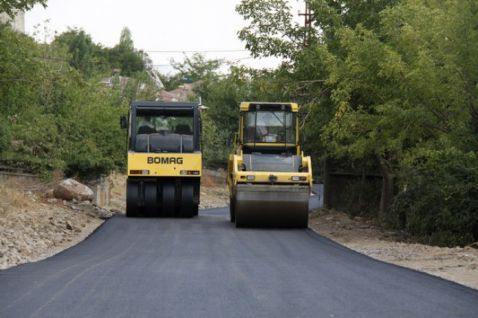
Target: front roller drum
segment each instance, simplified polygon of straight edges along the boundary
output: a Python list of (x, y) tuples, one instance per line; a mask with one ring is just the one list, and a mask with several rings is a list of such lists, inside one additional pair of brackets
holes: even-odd
[(234, 204), (235, 223), (237, 227), (260, 227), (283, 228), (304, 228), (308, 227), (308, 213), (310, 190), (309, 186), (289, 185), (255, 185), (251, 184), (243, 185), (236, 185), (234, 199), (230, 202)]

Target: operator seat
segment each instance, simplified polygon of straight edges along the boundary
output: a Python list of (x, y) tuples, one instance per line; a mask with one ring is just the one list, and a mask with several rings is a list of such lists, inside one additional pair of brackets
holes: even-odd
[(190, 126), (186, 124), (178, 124), (175, 128), (175, 133), (185, 135), (192, 135), (192, 131)]

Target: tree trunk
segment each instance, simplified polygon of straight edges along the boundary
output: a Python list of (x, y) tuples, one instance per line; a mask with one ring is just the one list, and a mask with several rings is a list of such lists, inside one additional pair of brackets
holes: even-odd
[(323, 204), (326, 209), (328, 209), (332, 208), (332, 202), (331, 197), (332, 193), (331, 189), (331, 185), (330, 166), (329, 161), (326, 157), (323, 164), (324, 168), (324, 178), (323, 199)]
[(389, 163), (384, 159), (380, 157), (380, 167), (382, 175), (382, 188), (379, 213), (378, 217), (380, 221), (384, 221), (386, 213), (388, 213), (390, 209), (392, 203), (394, 191), (394, 176), (391, 168)]
[(361, 173), (360, 187), (359, 189), (358, 200), (357, 209), (352, 209), (352, 216), (354, 216), (358, 215), (364, 211), (365, 205), (363, 197), (364, 197), (366, 182), (366, 177), (365, 168), (363, 167), (362, 166)]

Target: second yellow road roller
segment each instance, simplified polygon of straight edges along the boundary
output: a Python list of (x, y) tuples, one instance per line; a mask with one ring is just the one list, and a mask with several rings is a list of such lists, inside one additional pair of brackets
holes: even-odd
[(308, 226), (308, 212), (309, 200), (312, 187), (312, 173), (311, 158), (303, 154), (299, 140), (299, 105), (294, 103), (243, 102), (240, 105), (240, 114), (239, 131), (237, 135), (233, 152), (229, 157), (227, 181), (230, 195), (230, 220), (235, 223), (236, 227), (249, 227), (304, 228)]
[(198, 209), (200, 198), (200, 179), (202, 172), (202, 163), (200, 139), (201, 124), (200, 115), (200, 105), (196, 103), (166, 103), (150, 101), (134, 101), (131, 106), (128, 118), (123, 117), (121, 121), (122, 126), (128, 129), (127, 195), (126, 213), (127, 217), (144, 216), (175, 217), (192, 217), (198, 214)]

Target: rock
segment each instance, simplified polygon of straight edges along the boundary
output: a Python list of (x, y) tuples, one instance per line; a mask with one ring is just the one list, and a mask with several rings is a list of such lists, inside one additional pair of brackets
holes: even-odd
[(54, 198), (54, 190), (52, 189), (50, 189), (46, 191), (44, 195), (45, 198)]
[(71, 230), (73, 230), (73, 228), (70, 222), (68, 220), (64, 223), (66, 223), (66, 229)]
[(110, 211), (99, 207), (95, 207), (95, 209), (97, 216), (101, 219), (108, 219), (112, 217), (113, 215), (114, 214)]
[(94, 196), (94, 192), (88, 187), (78, 182), (73, 179), (66, 179), (61, 182), (55, 187), (54, 192), (54, 196), (57, 198), (70, 201), (74, 199), (79, 201), (92, 200)]
[(47, 203), (53, 204), (58, 202), (58, 199), (54, 198), (49, 198), (48, 200), (47, 198)]

